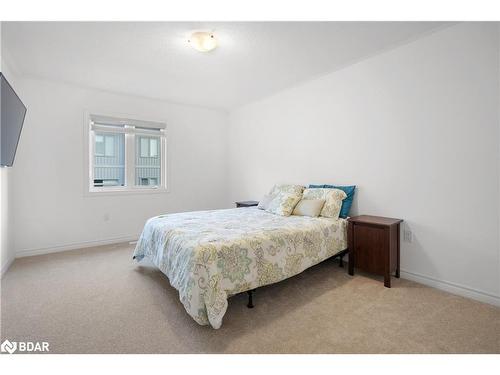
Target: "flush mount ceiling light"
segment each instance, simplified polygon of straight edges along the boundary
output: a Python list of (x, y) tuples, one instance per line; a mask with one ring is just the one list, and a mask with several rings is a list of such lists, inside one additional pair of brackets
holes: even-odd
[(188, 40), (188, 42), (192, 47), (198, 51), (203, 52), (209, 52), (217, 47), (217, 40), (212, 32), (199, 31), (197, 32), (193, 32)]

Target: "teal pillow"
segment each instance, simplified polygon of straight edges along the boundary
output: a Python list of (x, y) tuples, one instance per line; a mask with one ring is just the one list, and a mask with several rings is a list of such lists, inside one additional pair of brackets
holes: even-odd
[(324, 184), (326, 185), (309, 185), (309, 188), (333, 188), (343, 190), (346, 194), (346, 198), (343, 200), (341, 210), (339, 216), (342, 218), (346, 218), (349, 216), (349, 212), (352, 205), (354, 195), (356, 186), (346, 186), (328, 185)]

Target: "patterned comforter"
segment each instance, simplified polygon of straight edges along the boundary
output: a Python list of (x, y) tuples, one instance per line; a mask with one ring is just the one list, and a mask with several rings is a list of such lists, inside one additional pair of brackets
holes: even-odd
[(232, 209), (180, 213), (157, 216), (147, 221), (137, 244), (134, 255), (138, 262), (146, 256), (169, 278), (171, 285), (179, 291), (180, 299), (189, 315), (198, 323), (202, 325), (210, 324), (214, 328), (219, 328), (228, 305), (227, 300), (229, 296), (261, 286), (271, 284), (293, 276), (318, 263), (334, 255), (347, 247), (346, 219), (313, 218), (300, 216), (285, 217), (272, 214), (256, 208), (238, 208)]

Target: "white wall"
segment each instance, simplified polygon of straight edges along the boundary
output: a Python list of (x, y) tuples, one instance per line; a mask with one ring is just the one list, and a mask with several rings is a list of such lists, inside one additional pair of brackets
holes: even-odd
[(15, 256), (14, 252), (10, 246), (9, 239), (10, 241), (9, 230), (9, 207), (8, 192), (9, 170), (6, 168), (0, 168), (0, 210), (1, 214), (0, 219), (0, 242), (1, 274), (2, 276), (13, 260)]
[[(227, 206), (227, 114), (223, 112), (103, 92), (57, 83), (32, 79), (23, 79), (18, 88), (28, 110), (12, 174), (11, 206), (13, 219), (12, 240), (18, 256), (29, 255), (54, 250), (60, 250), (109, 241), (113, 242), (137, 238), (147, 218), (163, 213), (192, 210), (221, 208)], [(84, 113), (85, 109), (102, 114), (129, 114), (139, 118), (165, 120), (167, 124), (170, 172), (169, 193), (159, 194), (84, 197)]]
[(230, 116), (230, 169), (231, 195), (233, 199), (259, 199), (275, 183), (329, 183), (358, 185), (353, 214), (370, 214), (402, 218), (413, 233), (413, 242), (402, 242), (401, 266), (405, 277), (493, 303), (500, 303), (499, 252), (499, 47), (497, 24), (467, 23), (447, 28), (424, 38), (233, 111)]

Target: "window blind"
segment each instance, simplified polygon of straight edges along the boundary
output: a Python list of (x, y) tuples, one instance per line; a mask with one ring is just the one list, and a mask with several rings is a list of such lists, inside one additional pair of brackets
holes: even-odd
[(118, 119), (102, 116), (91, 116), (91, 130), (95, 131), (104, 132), (150, 135), (157, 136), (162, 136), (165, 132), (166, 125), (162, 123), (125, 119)]

